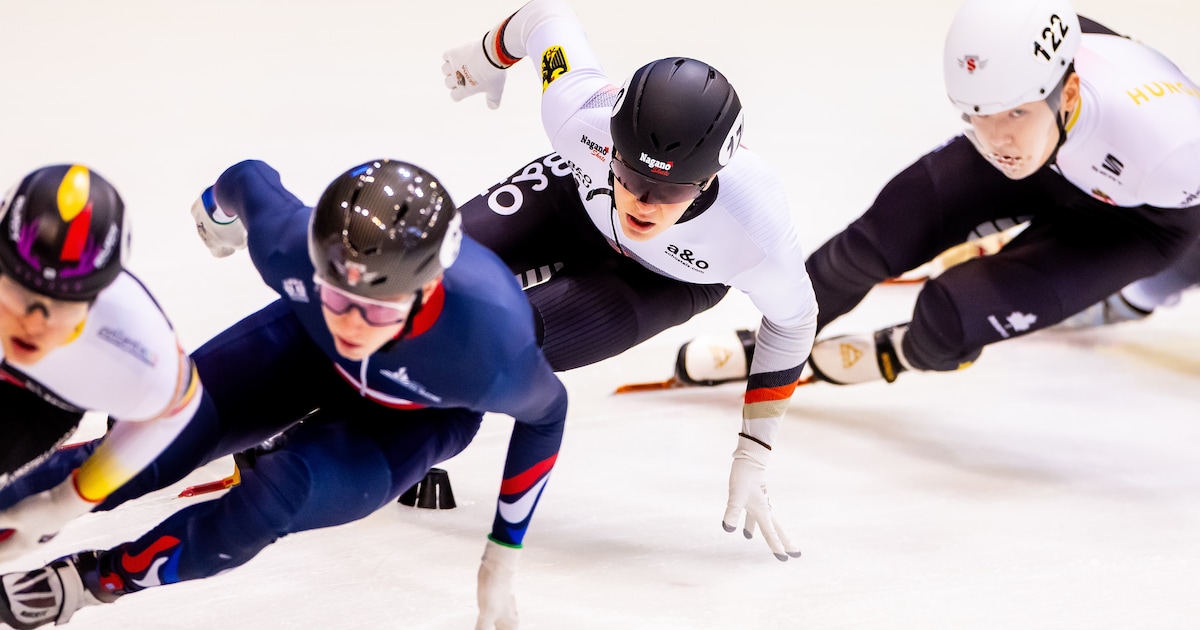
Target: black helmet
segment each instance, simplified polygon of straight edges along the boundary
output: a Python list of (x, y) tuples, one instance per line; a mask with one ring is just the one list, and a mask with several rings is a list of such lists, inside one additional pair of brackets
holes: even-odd
[(736, 150), (742, 134), (743, 116), (739, 98), (725, 76), (707, 64), (690, 58), (674, 57), (652, 62), (635, 71), (620, 92), (612, 112), (610, 126), (614, 148), (625, 164), (654, 179), (675, 183), (691, 183), (705, 181), (727, 164)]
[(0, 271), (33, 292), (55, 299), (73, 301), (89, 301), (114, 281), (121, 270), (129, 235), (126, 227), (123, 201), (109, 182), (86, 166), (75, 164), (63, 164), (40, 168), (25, 176), (0, 203)]
[(462, 237), (461, 220), (455, 205), (438, 180), (425, 170), (406, 162), (385, 159), (368, 162), (343, 173), (327, 187), (313, 211), (309, 231), (309, 254), (317, 273), (323, 281), (358, 296), (381, 300), (392, 300), (413, 294), (423, 285), (439, 276), (457, 257)]

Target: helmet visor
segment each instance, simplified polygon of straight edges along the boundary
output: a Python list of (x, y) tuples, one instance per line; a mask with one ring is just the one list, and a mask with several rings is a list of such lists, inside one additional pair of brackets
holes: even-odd
[(404, 322), (411, 312), (416, 298), (415, 294), (400, 302), (385, 302), (353, 295), (329, 284), (317, 276), (313, 277), (323, 307), (338, 315), (342, 315), (353, 309), (357, 309), (365, 322), (370, 325), (379, 327), (395, 325)]
[(703, 182), (687, 183), (674, 183), (653, 179), (638, 172), (615, 156), (610, 163), (615, 179), (641, 203), (652, 204), (674, 204), (696, 199), (703, 191)]

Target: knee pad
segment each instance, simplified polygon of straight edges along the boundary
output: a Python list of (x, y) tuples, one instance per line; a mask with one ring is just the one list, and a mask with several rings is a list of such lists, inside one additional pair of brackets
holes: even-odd
[(928, 281), (918, 296), (911, 323), (902, 343), (902, 352), (913, 367), (922, 370), (951, 371), (967, 367), (981, 355), (982, 345), (968, 344), (960, 312), (952, 296), (938, 279)]

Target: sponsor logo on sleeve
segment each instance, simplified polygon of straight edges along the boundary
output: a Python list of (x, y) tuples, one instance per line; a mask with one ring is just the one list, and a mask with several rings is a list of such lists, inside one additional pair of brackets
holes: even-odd
[(605, 146), (592, 140), (585, 134), (581, 136), (580, 144), (583, 144), (590, 149), (591, 155), (602, 161), (602, 162), (607, 160), (611, 151), (610, 147)]

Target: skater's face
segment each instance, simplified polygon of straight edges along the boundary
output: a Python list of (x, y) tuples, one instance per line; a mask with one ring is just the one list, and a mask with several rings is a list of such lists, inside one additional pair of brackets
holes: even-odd
[[(317, 283), (321, 298), (323, 316), (334, 341), (335, 348), (342, 357), (350, 360), (361, 361), (377, 351), (385, 344), (398, 336), (404, 328), (415, 301), (415, 294), (405, 299), (389, 302), (361, 298), (318, 281)], [(424, 285), (422, 289), (423, 301), (427, 301), (441, 281), (439, 277)]]
[(15, 364), (32, 365), (43, 359), (49, 352), (74, 340), (82, 330), (89, 310), (89, 302), (55, 300), (31, 291), (6, 276), (0, 276), (0, 345), (5, 359)]
[(657, 236), (676, 223), (693, 201), (664, 204), (643, 203), (618, 182), (614, 184), (617, 216), (622, 232), (626, 238), (632, 241), (647, 241)]
[(625, 237), (632, 241), (647, 241), (657, 236), (676, 223), (692, 203), (708, 186), (712, 178), (704, 182), (688, 183), (675, 183), (657, 182), (638, 173), (621, 161), (619, 157), (614, 157), (612, 164), (614, 179), (614, 199), (618, 221)]
[(991, 115), (972, 115), (967, 117), (975, 146), (988, 161), (1010, 179), (1019, 180), (1028, 177), (1044, 166), (1050, 159), (1059, 145), (1060, 133), (1058, 122), (1070, 114), (1078, 104), (1079, 90), (1079, 77), (1073, 74), (1064, 87), (1058, 109), (1052, 109), (1046, 100), (1029, 103)]

